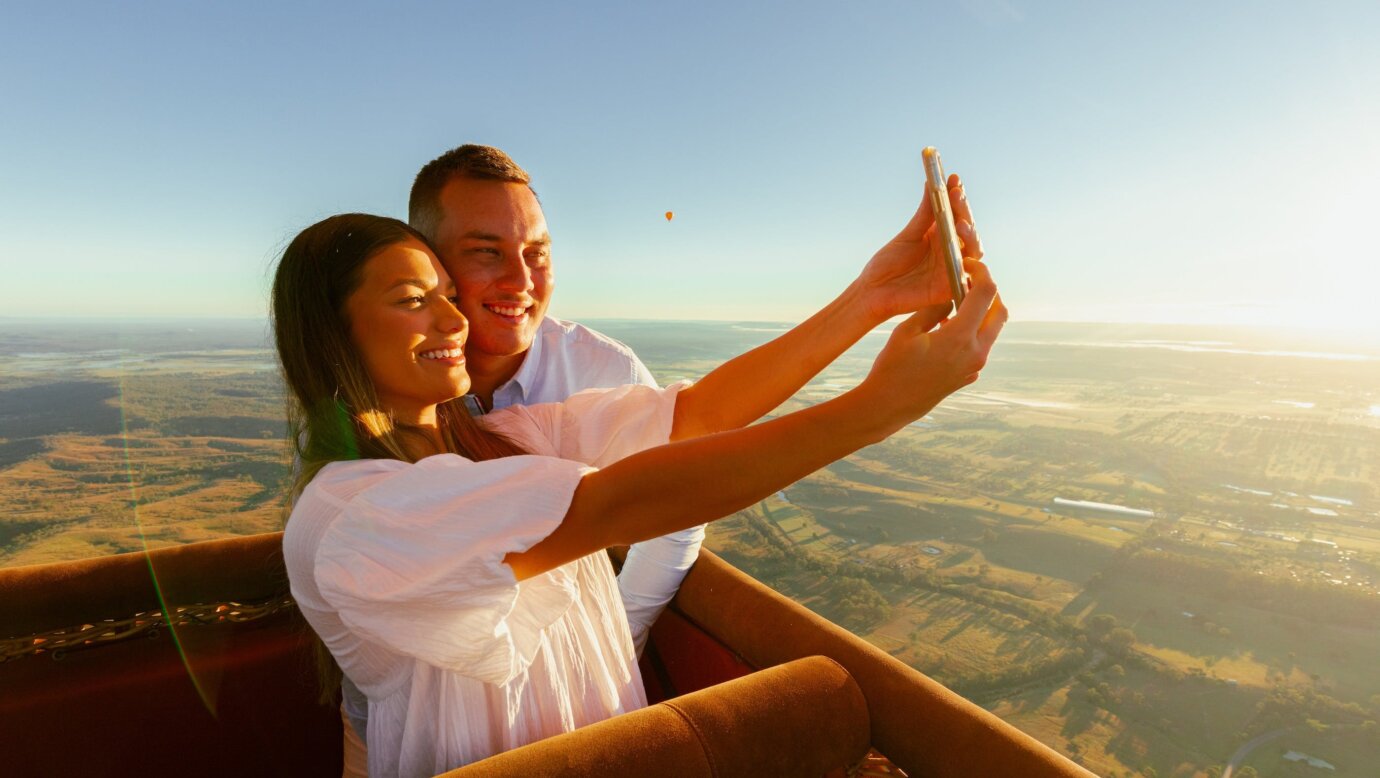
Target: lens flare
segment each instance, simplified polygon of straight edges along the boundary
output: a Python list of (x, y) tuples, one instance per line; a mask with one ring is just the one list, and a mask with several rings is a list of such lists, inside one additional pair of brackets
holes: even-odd
[(149, 551), (147, 538), (140, 515), (140, 482), (131, 458), (129, 428), (126, 409), (126, 373), (123, 355), (119, 359), (119, 372), (117, 401), (120, 420), (120, 438), (129, 496), (129, 505), (143, 549), (144, 557), (166, 627), (195, 691), (208, 711), (215, 716), (215, 706), (192, 666), (178, 633), (178, 629), (162, 588)]

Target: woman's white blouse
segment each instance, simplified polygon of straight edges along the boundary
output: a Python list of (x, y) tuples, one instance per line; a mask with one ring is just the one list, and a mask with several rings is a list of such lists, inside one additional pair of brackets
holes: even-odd
[(429, 776), (647, 704), (617, 585), (607, 555), (599, 552), (518, 583), (503, 557), (530, 548), (560, 525), (581, 477), (593, 469), (668, 440), (676, 396), (683, 384), (661, 389), (633, 385), (578, 393), (562, 403), (510, 408), (483, 417), (483, 422), (534, 454), (475, 463), (448, 453), (410, 464), (389, 459), (331, 463), (313, 479), (294, 506), (283, 541), (293, 597), (344, 672), (370, 699), (367, 741), (370, 776)]

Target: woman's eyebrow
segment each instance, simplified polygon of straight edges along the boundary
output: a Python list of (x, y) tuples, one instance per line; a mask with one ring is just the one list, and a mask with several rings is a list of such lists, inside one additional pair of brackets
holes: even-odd
[(386, 291), (391, 291), (399, 287), (410, 285), (425, 289), (428, 288), (428, 284), (420, 279), (414, 278), (408, 278), (399, 280), (390, 286)]

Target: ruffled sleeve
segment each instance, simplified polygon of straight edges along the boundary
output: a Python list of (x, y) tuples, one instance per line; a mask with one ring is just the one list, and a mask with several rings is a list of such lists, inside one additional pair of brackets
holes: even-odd
[(483, 417), (485, 423), (494, 431), (505, 434), (535, 451), (548, 452), (558, 457), (603, 467), (642, 450), (667, 443), (673, 424), (676, 395), (691, 382), (678, 382), (663, 389), (641, 385), (625, 385), (607, 389), (592, 389), (579, 392), (562, 402), (529, 406), (511, 406)]
[(421, 661), (493, 684), (506, 684), (529, 665), (540, 645), (541, 631), (563, 615), (578, 595), (575, 583), (561, 567), (518, 583), (503, 559), (508, 553), (525, 551), (551, 533), (563, 520), (579, 480), (590, 469), (568, 460), (525, 455), (475, 463), (446, 453), (409, 465), (399, 462), (397, 471), (350, 498), (324, 535), (315, 555), (315, 580), (321, 594), (350, 629), (366, 639)]

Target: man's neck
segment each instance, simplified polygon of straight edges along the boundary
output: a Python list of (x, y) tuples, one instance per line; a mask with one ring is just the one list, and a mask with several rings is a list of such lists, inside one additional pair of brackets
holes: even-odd
[(513, 378), (521, 367), (528, 353), (525, 351), (520, 354), (505, 356), (479, 355), (466, 355), (467, 367), (471, 382), (470, 393), (478, 396), (486, 409), (492, 409), (494, 391), (505, 383)]

